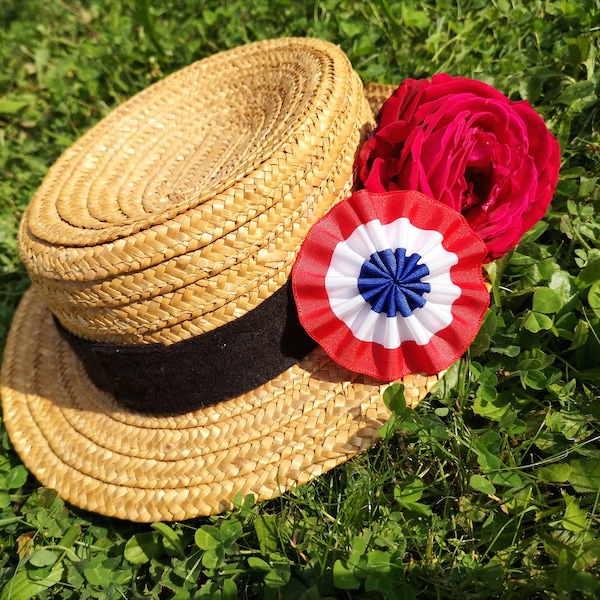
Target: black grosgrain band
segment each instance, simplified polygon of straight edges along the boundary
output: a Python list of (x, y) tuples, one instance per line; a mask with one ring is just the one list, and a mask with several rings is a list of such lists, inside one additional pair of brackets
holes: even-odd
[(289, 282), (258, 306), (241, 317), (204, 334), (169, 345), (157, 344), (124, 345), (91, 341), (79, 338), (67, 331), (55, 320), (58, 329), (81, 360), (87, 373), (95, 385), (113, 395), (118, 403), (129, 410), (153, 415), (179, 414), (215, 404), (244, 394), (278, 376), (308, 354), (316, 345), (300, 324)]

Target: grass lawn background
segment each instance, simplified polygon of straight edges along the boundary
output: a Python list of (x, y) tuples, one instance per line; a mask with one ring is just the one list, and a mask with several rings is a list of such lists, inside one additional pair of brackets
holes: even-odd
[(364, 80), (398, 84), (404, 77), (425, 77), (440, 72), (472, 77), (493, 84), (513, 99), (528, 99), (558, 137), (562, 148), (561, 179), (550, 211), (510, 256), (488, 267), (494, 287), (493, 302), (480, 334), (465, 358), (451, 368), (443, 383), (416, 411), (399, 408), (386, 438), (376, 447), (312, 483), (260, 506), (241, 498), (238, 510), (216, 518), (143, 526), (104, 518), (67, 507), (53, 491), (41, 488), (21, 464), (0, 424), (0, 600), (37, 598), (394, 598), (597, 598), (600, 594), (600, 537), (600, 220), (598, 216), (600, 160), (600, 4), (598, 0), (562, 1), (519, 0), (359, 1), (325, 0), (195, 1), (1, 0), (0, 11), (0, 349), (4, 344), (13, 311), (29, 281), (16, 253), (16, 231), (21, 214), (47, 170), (61, 152), (114, 107), (168, 73), (215, 52), (260, 39), (293, 35), (320, 37), (341, 45)]

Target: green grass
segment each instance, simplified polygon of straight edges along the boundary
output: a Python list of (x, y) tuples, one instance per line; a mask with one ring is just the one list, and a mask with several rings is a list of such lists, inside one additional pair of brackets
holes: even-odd
[(88, 514), (64, 505), (54, 492), (40, 488), (16, 457), (2, 428), (0, 434), (0, 599), (54, 598), (382, 598), (537, 599), (596, 598), (600, 593), (600, 217), (596, 216), (600, 198), (600, 5), (598, 1), (484, 0), (395, 1), (289, 0), (178, 1), (2, 0), (0, 14), (0, 347), (3, 343), (15, 306), (28, 283), (15, 246), (19, 218), (50, 165), (77, 137), (125, 99), (170, 72), (214, 52), (259, 39), (289, 35), (313, 35), (340, 44), (364, 80), (394, 82), (444, 71), (485, 80), (515, 99), (528, 98), (561, 141), (563, 161), (560, 181), (550, 212), (511, 255), (489, 268), (494, 290), (492, 306), (470, 354), (452, 368), (439, 388), (413, 412), (404, 408), (392, 389), (387, 397), (397, 409), (384, 442), (315, 481), (264, 505), (241, 499), (239, 508), (227, 515), (167, 525), (141, 526)]

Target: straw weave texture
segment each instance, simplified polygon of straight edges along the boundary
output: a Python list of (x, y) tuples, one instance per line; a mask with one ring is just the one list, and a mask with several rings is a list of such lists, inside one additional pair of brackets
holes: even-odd
[(395, 90), (396, 86), (388, 84), (370, 83), (366, 83), (364, 86), (364, 91), (374, 116), (377, 117), (378, 114), (383, 104)]
[[(319, 40), (289, 39), (262, 42), (213, 56), (168, 77), (126, 102), (80, 139), (53, 165), (23, 218), (19, 236), (22, 257), (33, 283), (17, 310), (7, 342), (1, 377), (4, 422), (17, 452), (43, 485), (57, 489), (64, 499), (87, 510), (140, 522), (178, 520), (221, 512), (231, 507), (236, 492), (265, 500), (316, 477), (372, 445), (389, 415), (381, 397), (387, 384), (348, 372), (331, 361), (320, 348), (274, 379), (244, 395), (198, 411), (171, 417), (157, 417), (128, 412), (91, 383), (79, 360), (53, 324), (53, 314), (75, 335), (104, 342), (169, 344), (209, 331), (245, 314), (284, 285), (308, 229), (327, 209), (350, 194), (355, 154), (373, 125), (369, 96), (340, 48)], [(415, 406), (439, 378), (416, 375), (405, 378), (407, 402)]]

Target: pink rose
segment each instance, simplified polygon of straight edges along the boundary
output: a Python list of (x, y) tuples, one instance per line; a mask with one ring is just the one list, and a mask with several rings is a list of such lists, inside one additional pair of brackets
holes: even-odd
[(517, 244), (523, 234), (544, 216), (557, 185), (560, 162), (560, 151), (558, 143), (541, 118), (526, 101), (513, 102), (491, 86), (474, 80), (439, 74), (428, 80), (405, 80), (382, 107), (376, 129), (361, 149), (358, 162), (359, 176), (365, 188), (373, 192), (403, 189), (414, 189), (443, 202), (463, 214), (472, 228), (486, 244), (488, 250), (487, 261), (500, 257)]

